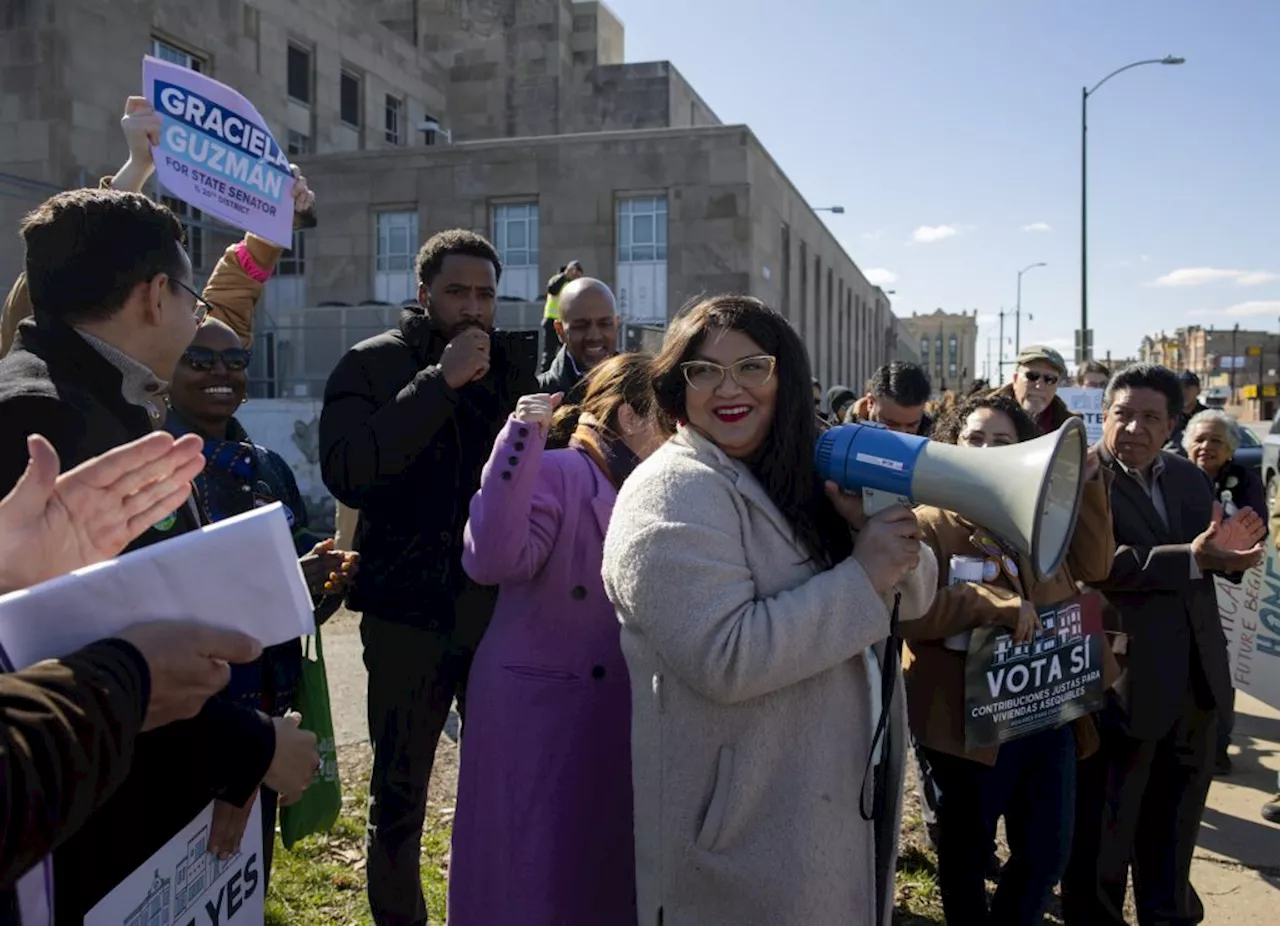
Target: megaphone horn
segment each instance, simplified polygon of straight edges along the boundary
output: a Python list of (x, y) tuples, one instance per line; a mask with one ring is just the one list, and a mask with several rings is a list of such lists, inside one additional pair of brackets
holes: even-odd
[(1064, 560), (1076, 523), (1083, 494), (1087, 437), (1083, 422), (1073, 417), (1055, 432), (1030, 441), (1004, 447), (976, 449), (946, 444), (868, 424), (850, 424), (834, 427), (821, 435), (815, 448), (818, 473), (847, 491), (862, 490), (868, 515), (896, 504), (925, 504), (948, 510), (993, 532), (1030, 559), (1042, 580), (1052, 575)]

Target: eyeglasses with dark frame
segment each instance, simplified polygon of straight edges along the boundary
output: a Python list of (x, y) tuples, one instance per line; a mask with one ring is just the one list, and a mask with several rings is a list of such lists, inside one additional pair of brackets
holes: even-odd
[(195, 300), (195, 305), (192, 313), (198, 325), (202, 323), (212, 310), (212, 306), (197, 292), (193, 288), (178, 280), (171, 277), (170, 281), (193, 296)]
[(1026, 378), (1028, 382), (1036, 383), (1043, 379), (1047, 386), (1052, 386), (1058, 384), (1060, 380), (1059, 375), (1043, 373), (1031, 370), (1024, 370), (1021, 375)]
[(776, 368), (777, 358), (771, 355), (763, 354), (743, 358), (727, 366), (706, 360), (686, 361), (680, 365), (686, 381), (690, 387), (696, 390), (714, 390), (724, 382), (727, 373), (740, 387), (748, 389), (761, 387), (767, 384), (773, 376)]
[(252, 352), (243, 348), (231, 348), (219, 351), (200, 346), (187, 347), (181, 359), (186, 366), (198, 372), (210, 372), (214, 370), (219, 359), (228, 372), (242, 372), (251, 364)]

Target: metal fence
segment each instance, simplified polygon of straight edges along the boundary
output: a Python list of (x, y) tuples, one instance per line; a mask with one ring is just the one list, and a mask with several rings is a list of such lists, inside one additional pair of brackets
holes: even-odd
[[(366, 303), (358, 306), (324, 305), (260, 314), (256, 320), (252, 363), (250, 367), (249, 397), (254, 398), (317, 398), (322, 396), (328, 377), (342, 356), (356, 343), (396, 327), (402, 307), (395, 305)], [(537, 303), (499, 301), (494, 323), (500, 330), (537, 333), (539, 352), (541, 348), (542, 305)], [(665, 331), (662, 327), (625, 325), (622, 334), (622, 349), (657, 352)]]

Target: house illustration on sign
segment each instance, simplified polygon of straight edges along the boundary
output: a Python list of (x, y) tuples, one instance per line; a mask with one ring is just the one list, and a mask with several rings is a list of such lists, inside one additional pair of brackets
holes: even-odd
[(172, 921), (171, 904), (171, 880), (162, 878), (157, 870), (151, 887), (141, 904), (126, 917), (122, 926), (171, 926)]
[[(176, 866), (174, 879), (176, 883), (174, 916), (180, 916), (187, 910), (194, 907), (199, 899), (241, 855), (237, 852), (224, 861), (207, 851), (208, 841), (208, 827), (200, 829), (188, 843), (185, 859)], [(154, 926), (167, 926), (167, 923), (156, 923)], [(152, 926), (149, 920), (145, 926)]]

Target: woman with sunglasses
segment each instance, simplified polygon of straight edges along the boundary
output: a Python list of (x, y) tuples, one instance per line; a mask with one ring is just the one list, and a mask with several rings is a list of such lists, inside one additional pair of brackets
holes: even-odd
[[(1005, 626), (1019, 643), (1029, 641), (1039, 627), (1038, 610), (1078, 595), (1076, 581), (1099, 582), (1109, 575), (1114, 554), (1109, 492), (1095, 452), (1090, 450), (1086, 465), (1087, 482), (1076, 529), (1064, 564), (1048, 580), (1037, 580), (1031, 562), (994, 534), (952, 512), (925, 505), (915, 510), (924, 537), (942, 566), (936, 598), (924, 617), (899, 628), (907, 647), (904, 669), (910, 727), (937, 798), (939, 879), (946, 921), (966, 925), (1040, 923), (1051, 892), (1067, 865), (1073, 829), (1077, 754), (1095, 750), (1099, 741), (1090, 716), (1070, 726), (1034, 733), (996, 747), (967, 750), (964, 731), (967, 632), (979, 626)], [(1002, 447), (1039, 437), (1034, 421), (1012, 397), (996, 393), (966, 398), (933, 427), (933, 440), (974, 448)], [(984, 876), (994, 848), (996, 822), (1004, 814), (1011, 854), (1001, 874), (993, 902), (988, 910)], [(983, 581), (949, 584), (948, 565), (956, 555), (977, 558), (982, 562)], [(1103, 677), (1114, 679), (1112, 662)]]
[[(234, 415), (245, 399), (251, 355), (231, 326), (209, 317), (200, 326), (194, 339), (180, 359), (169, 388), (170, 407), (164, 428), (176, 436), (194, 432), (204, 439), (205, 468), (195, 479), (195, 498), (205, 522), (215, 522), (277, 501), (283, 504), (306, 580), (317, 606), (317, 623), (327, 619), (337, 608), (358, 564), (358, 554), (333, 551), (333, 543), (309, 531), (306, 508), (289, 465), (275, 452), (253, 443)], [(257, 662), (233, 667), (231, 682), (223, 695), (275, 717), (289, 713), (301, 674), (301, 646), (296, 640), (268, 648)], [(210, 850), (225, 857), (237, 850), (252, 803), (241, 809), (218, 802), (215, 806), (214, 827), (210, 839)], [(264, 838), (264, 871), (269, 875), (275, 828), (276, 794), (263, 786), (261, 791)]]
[(876, 647), (889, 636), (893, 611), (905, 621), (925, 611), (934, 593), (936, 565), (909, 510), (900, 507), (866, 520), (859, 497), (845, 495), (816, 476), (813, 457), (818, 431), (809, 363), (804, 346), (784, 317), (749, 296), (717, 296), (696, 305), (675, 321), (654, 364), (654, 387), (660, 409), (681, 423), (677, 434), (638, 468), (620, 490), (605, 544), (602, 579), (622, 625), (621, 644), (630, 675), (638, 917), (640, 923), (841, 926), (889, 923), (895, 848), (877, 854), (875, 817), (897, 833), (900, 774), (866, 775), (879, 758), (872, 735), (881, 711)]

